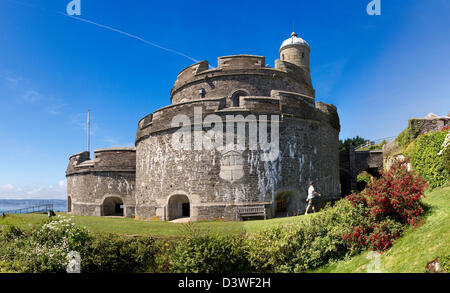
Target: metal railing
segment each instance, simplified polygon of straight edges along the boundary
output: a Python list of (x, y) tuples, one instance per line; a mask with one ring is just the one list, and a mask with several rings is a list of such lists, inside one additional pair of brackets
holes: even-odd
[(1, 213), (8, 214), (20, 214), (39, 213), (45, 213), (51, 211), (49, 210), (53, 210), (53, 204), (42, 204), (44, 205), (39, 205), (30, 207), (13, 210), (4, 211), (0, 211), (0, 215)]
[(390, 142), (392, 141), (397, 137), (393, 136), (395, 137), (391, 137), (379, 139), (371, 141), (368, 141), (361, 145), (355, 148), (355, 152), (356, 151), (372, 146), (384, 142), (382, 141)]

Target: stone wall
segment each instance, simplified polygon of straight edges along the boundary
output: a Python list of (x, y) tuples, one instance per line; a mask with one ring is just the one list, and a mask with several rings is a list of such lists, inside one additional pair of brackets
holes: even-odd
[(304, 66), (307, 70), (309, 67), (309, 62), (310, 64), (309, 57), (310, 55), (309, 48), (305, 46), (287, 46), (280, 50), (280, 52), (281, 60), (296, 64), (300, 66)]
[(123, 213), (125, 217), (134, 217), (135, 201), (134, 195), (135, 181), (136, 152), (134, 148), (117, 148), (113, 149), (108, 149), (96, 150), (94, 160), (90, 160), (88, 151), (75, 155), (70, 158), (68, 167), (66, 172), (67, 182), (68, 209), (69, 214), (96, 216), (112, 215), (116, 213), (112, 210), (114, 204), (122, 203), (123, 207)]
[[(269, 218), (274, 216), (281, 211), (287, 215), (303, 213), (306, 207), (307, 191), (311, 180), (316, 181), (316, 190), (327, 198), (335, 198), (339, 193), (339, 141), (340, 123), (336, 107), (315, 101), (315, 92), (311, 82), (309, 66), (309, 50), (302, 52), (286, 48), (287, 60), (276, 60), (274, 68), (265, 67), (265, 57), (249, 55), (218, 57), (218, 67), (211, 69), (208, 62), (204, 61), (191, 65), (180, 72), (171, 92), (171, 104), (146, 116), (139, 121), (136, 137), (136, 149), (104, 149), (95, 152), (95, 158), (91, 161), (87, 152), (75, 155), (70, 158), (66, 174), (70, 214), (100, 216), (115, 213), (118, 203), (123, 203), (125, 216), (139, 219), (170, 220), (188, 215), (193, 220), (239, 220), (236, 210), (240, 206), (264, 206)], [(278, 136), (271, 131), (279, 130), (279, 149), (273, 148), (273, 159), (267, 159), (267, 150), (263, 150), (261, 142), (265, 130), (269, 142), (274, 142)], [(240, 140), (245, 142), (245, 149), (206, 147), (208, 139), (217, 143), (222, 139), (222, 145), (229, 146)], [(224, 136), (219, 139), (218, 133), (229, 131), (224, 124), (228, 120), (234, 121), (232, 143)], [(250, 130), (257, 130), (260, 143), (257, 148), (251, 148)], [(191, 137), (182, 150), (172, 144), (174, 138), (185, 138)], [(202, 124), (207, 117), (213, 117), (224, 123)], [(305, 59), (297, 60), (295, 54), (306, 53)], [(182, 119), (174, 124), (174, 117)], [(183, 125), (187, 118), (189, 126)]]
[[(270, 216), (275, 214), (275, 203), (278, 194), (289, 192), (291, 196), (288, 201), (287, 214), (303, 213), (306, 206), (306, 198), (310, 180), (317, 181), (317, 190), (325, 196), (333, 197), (339, 194), (339, 165), (338, 138), (340, 127), (336, 107), (322, 103), (316, 103), (314, 98), (304, 94), (268, 89), (269, 96), (242, 96), (240, 107), (229, 107), (227, 101), (228, 97), (196, 99), (181, 103), (175, 103), (147, 116), (139, 122), (136, 140), (137, 156), (136, 183), (136, 214), (139, 219), (169, 219), (170, 206), (169, 202), (172, 197), (183, 195), (189, 199), (191, 220), (209, 220), (214, 219), (237, 220), (236, 207), (240, 205), (265, 205)], [(194, 114), (196, 107), (201, 109), (200, 124), (207, 114), (214, 114), (226, 121), (226, 116), (235, 115), (262, 117), (259, 115), (279, 115), (280, 143), (280, 154), (274, 162), (264, 162), (261, 158), (261, 150), (228, 151), (210, 150), (195, 150), (192, 141), (190, 151), (174, 149), (172, 145), (173, 134), (180, 128), (170, 126), (174, 115), (184, 115), (194, 122)], [(233, 80), (242, 81), (241, 89), (251, 92), (252, 87), (258, 88), (262, 82), (250, 82), (244, 77), (240, 79), (235, 76)], [(230, 82), (225, 88), (235, 89), (234, 83)], [(186, 131), (194, 131), (194, 125)], [(248, 134), (245, 139), (248, 144)]]
[(304, 68), (277, 59), (276, 68), (272, 68), (264, 67), (264, 57), (247, 55), (238, 55), (236, 56), (220, 57), (218, 60), (219, 68), (205, 70), (208, 66), (208, 62), (204, 61), (193, 65), (185, 69), (179, 74), (171, 93), (171, 101), (174, 104), (205, 98), (216, 98), (229, 97), (235, 92), (239, 90), (245, 90), (248, 96), (270, 96), (271, 90), (276, 90), (300, 93), (310, 96), (314, 96), (314, 91), (310, 81), (309, 72)]
[(339, 155), (340, 173), (341, 192), (341, 196), (346, 196), (357, 190), (357, 177), (361, 172), (366, 171), (373, 176), (378, 177), (380, 172), (383, 171), (384, 158), (382, 150), (364, 151), (356, 151), (352, 145), (349, 150), (341, 151)]
[(436, 118), (418, 118), (410, 119), (409, 124), (411, 138), (409, 139), (413, 140), (419, 136), (419, 135), (430, 132), (438, 131), (444, 127), (450, 126), (450, 117), (440, 117)]

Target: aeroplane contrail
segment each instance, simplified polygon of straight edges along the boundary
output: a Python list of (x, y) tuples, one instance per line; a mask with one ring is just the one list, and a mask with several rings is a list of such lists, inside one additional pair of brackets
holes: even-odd
[(133, 38), (142, 42), (146, 44), (178, 55), (187, 58), (192, 61), (196, 63), (200, 61), (193, 58), (183, 53), (160, 45), (149, 41), (144, 39), (140, 37), (114, 28), (109, 26), (105, 25), (86, 19), (82, 18), (78, 16), (72, 16), (62, 12), (58, 11), (50, 11), (44, 8), (37, 6), (34, 4), (27, 3), (14, 0), (6, 0), (9, 2), (15, 3), (20, 5), (24, 5), (33, 8), (38, 9), (42, 11), (56, 13), (68, 17), (87, 23), (91, 24), (104, 29), (119, 33), (128, 37)]
[(112, 27), (97, 23), (77, 16), (72, 16), (65, 13), (59, 12), (58, 11), (59, 14), (87, 23), (115, 32), (119, 33), (126, 36), (136, 39), (147, 44), (161, 49), (181, 56), (187, 58), (192, 61), (196, 63), (200, 61), (193, 58), (181, 52), (168, 48), (162, 46), (152, 42), (146, 40), (138, 36), (119, 30)]

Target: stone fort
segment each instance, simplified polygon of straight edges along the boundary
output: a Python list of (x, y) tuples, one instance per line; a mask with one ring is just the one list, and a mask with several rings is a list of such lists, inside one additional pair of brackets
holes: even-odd
[[(78, 215), (101, 216), (121, 216), (139, 219), (170, 220), (189, 217), (192, 221), (207, 220), (242, 220), (238, 207), (260, 207), (270, 217), (294, 215), (305, 211), (307, 192), (310, 180), (316, 181), (316, 189), (325, 197), (332, 197), (340, 194), (339, 151), (340, 123), (336, 107), (315, 100), (315, 94), (310, 75), (310, 45), (294, 33), (283, 42), (279, 51), (280, 57), (273, 68), (265, 64), (265, 56), (241, 55), (219, 57), (216, 69), (211, 67), (207, 60), (189, 66), (180, 72), (171, 91), (171, 103), (138, 121), (135, 148), (117, 148), (96, 150), (92, 160), (89, 152), (78, 153), (70, 157), (66, 173), (68, 213)], [(187, 149), (174, 149), (172, 142), (180, 130), (207, 133), (213, 126), (196, 125), (196, 118), (203, 119), (209, 115), (226, 121), (231, 117), (237, 121), (244, 122), (244, 136), (233, 133), (233, 140), (242, 139), (249, 145), (249, 131), (253, 122), (247, 117), (256, 117), (258, 126), (267, 125), (268, 139), (274, 141), (272, 129), (277, 128), (279, 132), (279, 150), (274, 160), (263, 160), (267, 150), (226, 148), (199, 149), (193, 146)], [(173, 123), (175, 117), (183, 117), (195, 123), (187, 127)]]

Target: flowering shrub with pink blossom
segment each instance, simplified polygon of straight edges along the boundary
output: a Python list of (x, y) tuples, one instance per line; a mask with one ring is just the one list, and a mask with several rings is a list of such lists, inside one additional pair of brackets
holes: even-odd
[(39, 226), (28, 229), (22, 229), (12, 226), (0, 230), (0, 272), (65, 272), (68, 263), (67, 254), (72, 251), (80, 252), (81, 259), (81, 272), (237, 272), (304, 272), (357, 254), (366, 249), (385, 251), (393, 245), (394, 240), (400, 237), (405, 227), (418, 225), (424, 212), (421, 200), (424, 196), (426, 182), (409, 169), (406, 162), (398, 161), (378, 179), (368, 185), (364, 192), (352, 195), (335, 203), (333, 207), (329, 204), (323, 211), (307, 217), (300, 217), (288, 224), (269, 227), (261, 231), (236, 235), (199, 234), (196, 230), (186, 231), (180, 239), (162, 243), (151, 237), (136, 237), (91, 233), (85, 228), (77, 226), (67, 217), (59, 216)]
[(358, 243), (359, 245), (382, 251), (391, 247), (393, 240), (400, 237), (403, 227), (407, 225), (415, 226), (419, 223), (420, 217), (424, 214), (424, 210), (421, 200), (424, 196), (424, 191), (428, 184), (413, 171), (409, 170), (408, 165), (408, 161), (396, 161), (392, 166), (390, 170), (386, 172), (382, 172), (381, 177), (370, 184), (362, 193), (353, 194), (347, 198), (354, 206), (358, 206), (362, 208), (368, 221), (355, 226), (351, 232), (343, 235), (343, 238), (351, 242)]

